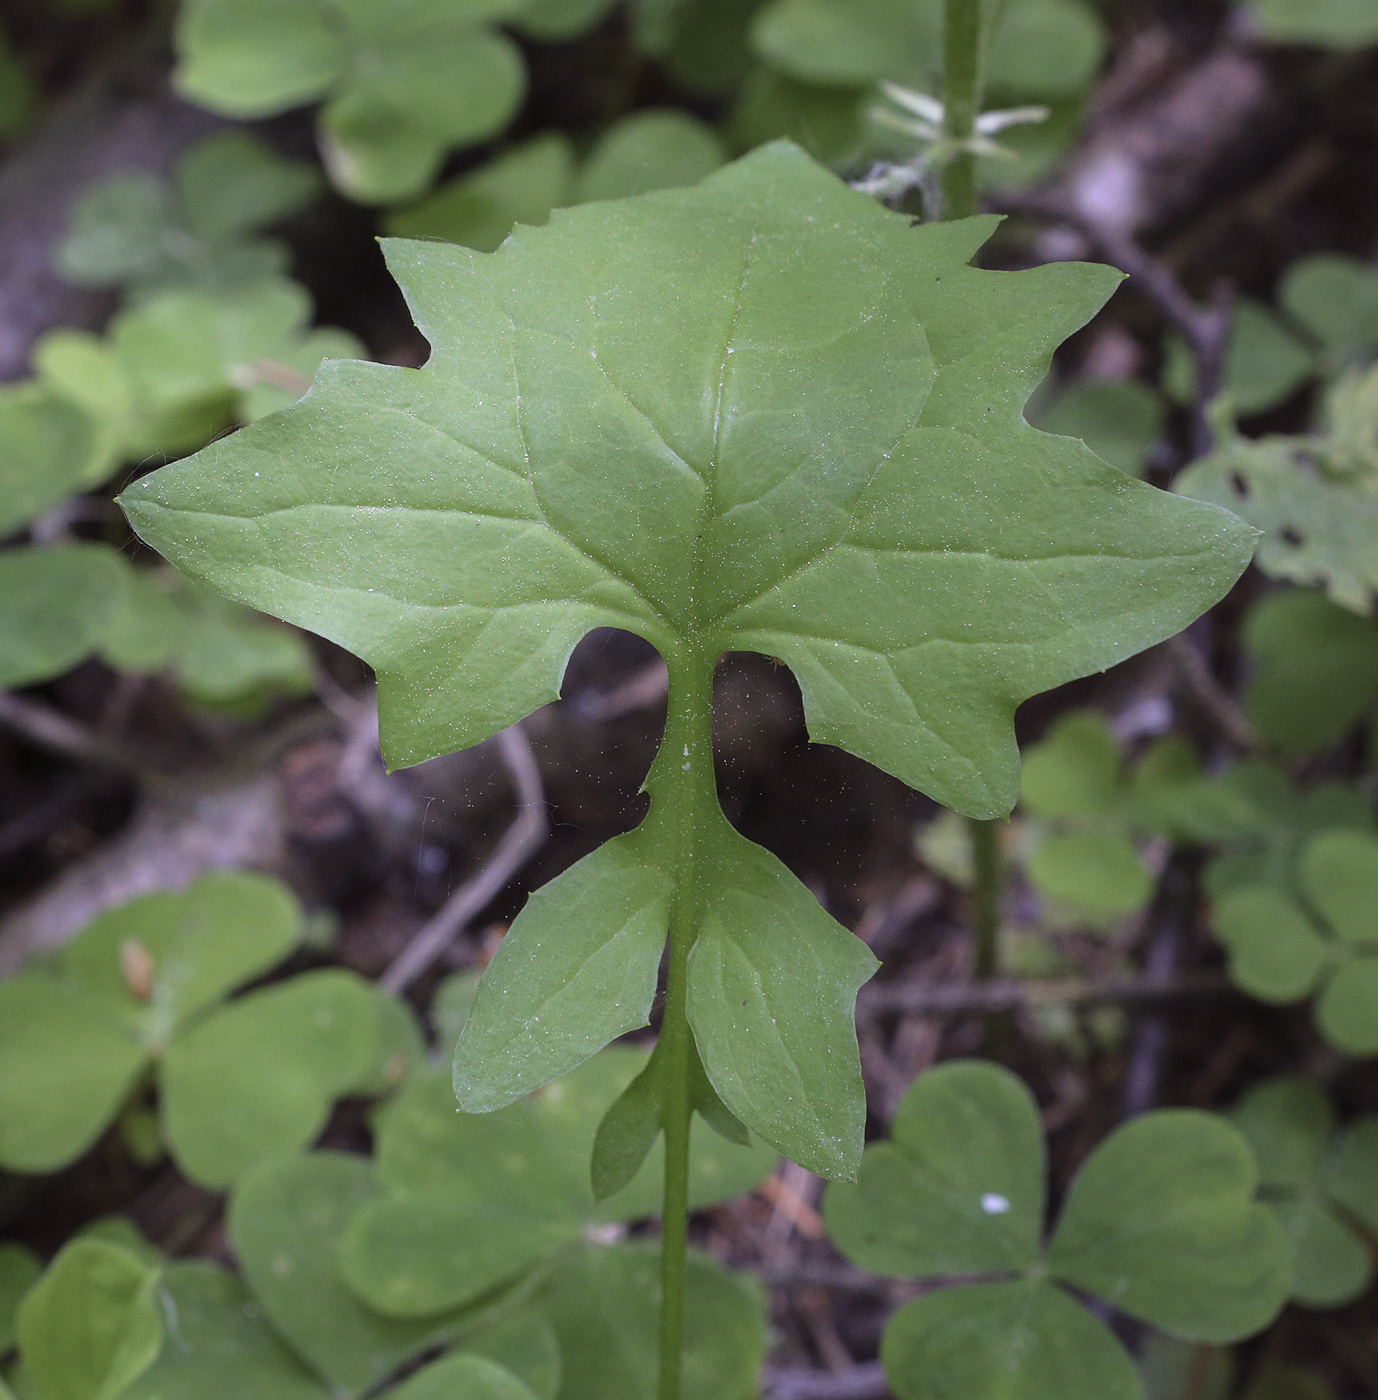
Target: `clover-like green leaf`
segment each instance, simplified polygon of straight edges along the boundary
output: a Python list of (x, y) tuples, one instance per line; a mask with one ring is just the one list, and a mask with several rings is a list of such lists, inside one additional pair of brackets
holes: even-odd
[(925, 1294), (893, 1315), (881, 1351), (893, 1389), (905, 1400), (934, 1400), (1126, 1396), (1140, 1395), (1132, 1364), (1110, 1332), (1056, 1286), (1068, 1283), (1136, 1316), (1191, 1338), (1228, 1341), (1262, 1328), (1287, 1296), (1288, 1259), (1281, 1229), (1268, 1209), (1252, 1200), (1258, 1173), (1243, 1136), (1214, 1115), (1176, 1109), (1147, 1114), (1120, 1128), (1098, 1147), (1075, 1178), (1047, 1251), (1040, 1248), (1046, 1184), (1041, 1126), (1033, 1100), (1016, 1076), (987, 1062), (954, 1062), (920, 1076), (897, 1112), (890, 1141), (867, 1147), (857, 1185), (831, 1185), (826, 1201), (826, 1222), (839, 1249), (865, 1267), (925, 1279), (1013, 1274), (1014, 1280)]
[(1319, 591), (1287, 588), (1268, 595), (1250, 611), (1242, 638), (1253, 667), (1245, 697), (1246, 714), (1263, 736), (1285, 754), (1303, 754), (1325, 748), (1342, 738), (1373, 705), (1378, 696), (1378, 624), (1332, 603)]
[(146, 1050), (108, 1001), (77, 986), (33, 973), (0, 982), (0, 1165), (20, 1172), (50, 1172), (78, 1158), (109, 1124), (147, 1064)]
[(104, 545), (82, 543), (49, 547), (20, 547), (0, 553), (0, 686), (11, 687), (41, 683), (65, 672), (91, 652), (120, 603), (125, 585), (125, 567), (119, 554)]
[[(540, 1303), (556, 1334), (564, 1363), (560, 1400), (652, 1400), (656, 1390), (660, 1254), (655, 1246), (637, 1242), (610, 1247), (585, 1246), (565, 1256)], [(691, 1250), (685, 1280), (685, 1331), (683, 1355), (683, 1394), (686, 1400), (755, 1400), (766, 1341), (764, 1309), (759, 1285), (744, 1273), (730, 1274), (706, 1255)]]
[(377, 1052), (379, 1008), (367, 982), (341, 969), (307, 973), (233, 1001), (171, 1041), (161, 1067), (164, 1126), (169, 1145), (188, 1176), (208, 1186), (226, 1188), (262, 1159), (290, 1152), (308, 1144), (323, 1127), (334, 1100), (354, 1089), (370, 1070)]
[(273, 1400), (327, 1400), (329, 1393), (282, 1344), (263, 1320), (244, 1284), (226, 1270), (203, 1260), (173, 1262), (163, 1270), (158, 1287), (159, 1302), (170, 1321), (168, 1338), (155, 1364), (121, 1394), (121, 1400)]
[(1024, 1280), (950, 1288), (925, 1294), (896, 1311), (887, 1326), (881, 1353), (886, 1375), (899, 1400), (1141, 1400), (1142, 1392), (1131, 1360), (1107, 1326), (1048, 1281)]
[(1165, 413), (1160, 396), (1141, 380), (1087, 380), (1072, 385), (1061, 392), (1032, 422), (1044, 431), (1079, 438), (1106, 461), (1133, 476), (1143, 476), (1148, 453), (1161, 434)]
[(40, 1276), (42, 1267), (37, 1257), (26, 1247), (14, 1242), (0, 1243), (0, 1357), (9, 1354), (16, 1341), (15, 1318), (20, 1302)]
[(97, 451), (96, 429), (89, 415), (42, 384), (33, 381), (0, 388), (0, 538), (37, 519), (47, 508), (88, 484), (92, 460)]
[(388, 1319), (363, 1306), (345, 1284), (336, 1264), (336, 1248), (350, 1218), (359, 1206), (380, 1194), (369, 1160), (326, 1151), (263, 1162), (237, 1185), (230, 1202), (229, 1229), (236, 1253), (254, 1295), (274, 1327), (330, 1386), (353, 1396), (377, 1384), (403, 1363), (445, 1337), (452, 1320), (446, 1318)]
[(1304, 909), (1285, 888), (1246, 882), (1224, 894), (1213, 908), (1214, 929), (1230, 951), (1230, 974), (1244, 990), (1265, 1000), (1287, 1002), (1318, 991), (1314, 1014), (1321, 1031), (1338, 1048), (1356, 1056), (1378, 1054), (1378, 870), (1378, 838), (1364, 830), (1333, 829), (1311, 836), (1298, 857), (1300, 891), (1309, 907)]
[(1228, 1400), (1232, 1392), (1236, 1369), (1230, 1349), (1185, 1341), (1155, 1332), (1144, 1341), (1137, 1359), (1144, 1392), (1144, 1400)]
[(1252, 1200), (1259, 1172), (1243, 1136), (1218, 1117), (1194, 1110), (1162, 1110), (1129, 1122), (1104, 1142), (1075, 1178), (1047, 1254), (1049, 1272), (1177, 1335), (1215, 1342), (1232, 1341), (1261, 1329), (1278, 1312), (1286, 1296), (1289, 1270), (1281, 1232), (1268, 1209)]
[(681, 110), (648, 110), (636, 113), (611, 126), (593, 147), (578, 175), (574, 193), (579, 202), (626, 197), (651, 191), (693, 185), (723, 164), (727, 156), (717, 135), (709, 125)]
[(25, 1298), (18, 1311), (17, 1330), (22, 1365), (38, 1400), (115, 1400), (155, 1361), (163, 1342), (163, 1316), (155, 1297), (160, 1271), (122, 1247), (98, 1240), (78, 1239), (68, 1244)]
[[(414, 1079), (387, 1107), (378, 1120), (378, 1179), (384, 1190), (377, 1201), (361, 1206), (340, 1243), (339, 1262), (346, 1281), (370, 1307), (387, 1316), (416, 1317), (467, 1304), (491, 1288), (515, 1280), (581, 1237), (589, 1226), (654, 1214), (664, 1160), (655, 1152), (625, 1188), (597, 1204), (588, 1180), (588, 1161), (598, 1123), (648, 1060), (644, 1052), (613, 1048), (548, 1087), (542, 1094), (488, 1116), (456, 1115), (447, 1084), (440, 1077)], [(733, 1146), (712, 1133), (696, 1132), (690, 1159), (690, 1199), (695, 1208), (733, 1197), (755, 1185), (773, 1168), (775, 1155), (760, 1146)]]
[(385, 222), (389, 235), (404, 238), (439, 238), (487, 252), (497, 249), (516, 224), (543, 225), (553, 209), (568, 202), (573, 185), (575, 162), (571, 144), (562, 133), (547, 133), (517, 146), (471, 172), (444, 183), (415, 204), (391, 213)]
[(358, 199), (385, 201), (417, 195), (433, 177), (449, 147), (490, 137), (507, 123), (525, 94), (525, 70), (519, 50), (490, 23), (519, 15), (521, 0), (410, 0), (399, 6), (364, 0), (193, 0), (182, 11), (178, 32), (180, 90), (200, 104), (232, 116), (266, 116), (325, 97), (318, 130), (327, 166), (337, 185)]
[(1028, 867), (1030, 878), (1040, 891), (1054, 901), (1067, 904), (1093, 921), (1112, 921), (1145, 907), (1155, 883), (1133, 843), (1123, 833), (1103, 830), (1074, 832), (1044, 836), (1030, 857)]
[[(1109, 664), (1173, 632), (1224, 592), (1249, 557), (1251, 534), (1226, 514), (1157, 493), (1096, 461), (1082, 446), (1030, 430), (1020, 413), (1055, 344), (1098, 307), (1115, 282), (1110, 270), (1057, 265), (1022, 274), (983, 273), (965, 265), (989, 221), (912, 228), (783, 145), (761, 150), (692, 188), (566, 210), (486, 256), (443, 245), (391, 243), (388, 254), (434, 352), (425, 369), (332, 364), (300, 405), (137, 483), (124, 498), (137, 529), (191, 575), (358, 650), (378, 670), (384, 749), (393, 764), (476, 742), (555, 696), (569, 650), (592, 626), (624, 626), (662, 648), (676, 676), (688, 655), (748, 648), (784, 659), (799, 676), (813, 737), (846, 747), (965, 812), (989, 817), (1011, 806), (1019, 776), (1010, 718), (1021, 697)], [(811, 915), (808, 959), (756, 947), (742, 909), (782, 890), (783, 869), (734, 846), (724, 824), (713, 851), (729, 864), (713, 931), (696, 949), (690, 997), (699, 1053), (717, 1092), (744, 1123), (830, 1171), (849, 1172), (859, 1150), (860, 1086), (842, 984), (859, 981), (869, 956)], [(794, 1102), (753, 1098), (740, 1066), (766, 1052), (775, 1086), (794, 1082)], [(799, 1048), (808, 1041), (835, 1047), (811, 1095)], [(509, 1073), (503, 1057), (465, 1068), (466, 1082)], [(714, 1000), (728, 986), (748, 992), (729, 1007)], [(570, 1039), (561, 1024), (541, 1022), (541, 1036)], [(655, 865), (672, 869), (675, 854), (662, 844)]]
[[(1280, 1078), (1257, 1085), (1244, 1096), (1230, 1117), (1246, 1136), (1258, 1157), (1263, 1198), (1277, 1216), (1287, 1238), (1292, 1263), (1291, 1296), (1310, 1307), (1334, 1307), (1356, 1298), (1367, 1286), (1373, 1273), (1369, 1250), (1336, 1209), (1337, 1196), (1330, 1188), (1336, 1150), (1342, 1143), (1332, 1140), (1335, 1113), (1329, 1099), (1314, 1083), (1298, 1078)], [(1367, 1164), (1367, 1155), (1350, 1152), (1350, 1160)]]
[[(1299, 337), (1279, 316), (1262, 304), (1244, 297), (1235, 305), (1222, 373), (1222, 391), (1234, 411), (1244, 415), (1260, 413), (1283, 402), (1316, 373), (1318, 367), (1314, 347)], [(1178, 402), (1190, 402), (1196, 394), (1195, 363), (1184, 341), (1174, 337), (1168, 343), (1163, 385)]]
[(1109, 811), (1117, 801), (1123, 757), (1105, 718), (1095, 712), (1080, 710), (1062, 715), (1040, 742), (1027, 750), (1023, 758), (1020, 803), (1035, 816), (1054, 819), (1098, 815)]
[[(276, 880), (245, 872), (211, 872), (178, 892), (164, 891), (138, 897), (97, 916), (62, 950), (61, 969), (66, 978), (104, 999), (132, 1025), (146, 1045), (162, 1050), (177, 1030), (239, 986), (258, 977), (283, 960), (300, 939), (302, 912), (289, 891)], [(132, 969), (131, 958), (142, 965)]]
[(919, 1077), (892, 1119), (890, 1141), (868, 1148), (857, 1184), (830, 1187), (826, 1200), (826, 1220), (831, 1237), (848, 1256), (866, 1268), (885, 1273), (921, 1277), (1019, 1271), (1029, 1268), (1039, 1256), (1044, 1204), (1045, 1150), (1035, 1102), (1021, 1082), (992, 1064), (972, 1060), (947, 1065)]
[(450, 1400), (458, 1395), (468, 1400), (536, 1400), (534, 1392), (510, 1371), (484, 1358), (460, 1352), (449, 1355), (424, 1367), (398, 1386), (384, 1393), (391, 1400)]

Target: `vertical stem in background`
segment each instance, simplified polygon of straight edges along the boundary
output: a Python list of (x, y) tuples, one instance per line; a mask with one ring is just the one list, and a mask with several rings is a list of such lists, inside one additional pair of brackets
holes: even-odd
[(979, 980), (989, 979), (998, 974), (1001, 889), (1001, 862), (999, 822), (972, 819), (967, 822), (971, 840), (973, 876), (972, 910), (975, 939), (974, 975)]
[(699, 904), (703, 836), (717, 809), (712, 747), (713, 656), (690, 649), (679, 664), (670, 661), (670, 709), (654, 787), (655, 800), (669, 804), (676, 833), (676, 875), (671, 915), (665, 1004), (660, 1034), (660, 1052), (663, 1057), (665, 1160), (662, 1248), (662, 1290), (658, 1400), (681, 1400), (685, 1265), (687, 1246), (688, 1161), (692, 1108), (689, 1095), (689, 1071), (692, 1036), (686, 1009), (688, 959), (695, 938)]
[[(983, 5), (982, 0), (945, 0), (944, 27), (944, 135), (951, 141), (968, 141), (973, 134), (978, 113), (980, 55)], [(947, 162), (943, 170), (943, 220), (971, 217), (976, 210), (975, 157), (968, 151), (962, 151)]]

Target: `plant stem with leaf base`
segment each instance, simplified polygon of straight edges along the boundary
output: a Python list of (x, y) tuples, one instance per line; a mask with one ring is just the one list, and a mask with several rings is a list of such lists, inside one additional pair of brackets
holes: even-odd
[(685, 1265), (687, 1249), (688, 1162), (692, 1111), (689, 1076), (692, 1035), (687, 1016), (688, 961), (695, 937), (699, 909), (703, 835), (716, 814), (717, 800), (712, 747), (713, 655), (690, 645), (679, 658), (670, 658), (670, 707), (662, 749), (648, 784), (655, 800), (669, 804), (676, 833), (676, 875), (670, 923), (667, 981), (660, 1042), (664, 1063), (662, 1121), (665, 1137), (665, 1162), (662, 1240), (662, 1290), (658, 1400), (681, 1400)]

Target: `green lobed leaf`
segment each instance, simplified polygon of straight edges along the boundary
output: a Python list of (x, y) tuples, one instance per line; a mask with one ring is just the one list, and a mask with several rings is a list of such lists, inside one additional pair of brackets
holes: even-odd
[(229, 1187), (260, 1161), (307, 1146), (323, 1128), (334, 1100), (353, 1090), (367, 1075), (376, 1058), (380, 1012), (371, 985), (353, 973), (332, 969), (307, 973), (228, 1003), (170, 1042), (160, 1070), (165, 1137), (179, 1165), (195, 1181), (215, 1189)]
[[(560, 1400), (653, 1400), (656, 1393), (660, 1288), (658, 1246), (638, 1242), (609, 1247), (585, 1246), (566, 1255), (541, 1302), (559, 1341), (564, 1369)], [(729, 1273), (708, 1256), (691, 1249), (686, 1267), (683, 1366), (684, 1400), (755, 1400), (767, 1340), (761, 1289), (749, 1275)]]
[(1288, 588), (1269, 594), (1248, 612), (1242, 639), (1253, 668), (1244, 697), (1246, 715), (1266, 740), (1287, 755), (1303, 754), (1327, 748), (1348, 733), (1378, 698), (1378, 624), (1331, 602), (1319, 591)]
[(327, 1400), (329, 1393), (269, 1329), (244, 1284), (228, 1271), (204, 1260), (173, 1261), (163, 1270), (158, 1287), (158, 1301), (168, 1322), (166, 1340), (157, 1361), (121, 1395), (121, 1400)]
[(928, 1071), (912, 1085), (893, 1118), (890, 1141), (867, 1147), (856, 1185), (834, 1184), (826, 1194), (826, 1219), (830, 1236), (846, 1255), (865, 1269), (908, 1277), (923, 1278), (1026, 1270), (1039, 1256), (1045, 1189), (1045, 1150), (1036, 1105), (1021, 1081), (1004, 1069), (982, 1061), (960, 1061)]
[(1276, 1315), (1286, 1298), (1290, 1271), (1286, 1243), (1273, 1213), (1253, 1199), (1259, 1171), (1244, 1137), (1220, 1117), (1182, 1108), (1148, 1113), (1119, 1128), (1101, 1144), (1073, 1181), (1046, 1257), (1050, 1274), (1181, 1337), (1214, 1342), (1232, 1341), (1262, 1329)]
[(1142, 1400), (1142, 1389), (1129, 1357), (1107, 1326), (1047, 1281), (1023, 1280), (958, 1287), (928, 1293), (904, 1305), (889, 1319), (882, 1343), (882, 1359), (887, 1377), (899, 1400)]
[(115, 1400), (154, 1362), (163, 1343), (163, 1318), (156, 1299), (159, 1271), (128, 1250), (102, 1241), (79, 1239), (67, 1244), (21, 1304), (16, 1320), (23, 1370), (38, 1400)]
[[(693, 187), (559, 212), (545, 228), (522, 230), (491, 257), (437, 244), (391, 243), (388, 252), (434, 354), (425, 369), (329, 364), (300, 405), (135, 484), (124, 499), (135, 528), (195, 577), (352, 647), (378, 670), (384, 750), (393, 764), (478, 741), (555, 696), (569, 650), (592, 626), (624, 626), (660, 647), (676, 672), (685, 651), (761, 650), (796, 670), (814, 738), (846, 747), (972, 816), (1007, 811), (1019, 784), (1011, 717), (1021, 697), (1109, 664), (1175, 631), (1222, 594), (1246, 563), (1252, 536), (1225, 514), (1153, 492), (1068, 442), (1030, 430), (1020, 413), (1057, 342), (1089, 317), (1115, 283), (1109, 270), (1059, 265), (1011, 275), (965, 267), (989, 221), (912, 227), (784, 146), (767, 147)], [(848, 1004), (820, 986), (819, 975), (855, 985), (868, 961), (763, 857), (746, 854), (724, 826), (718, 852), (745, 883), (723, 888), (693, 957), (690, 1015), (707, 1075), (727, 1106), (762, 1136), (826, 1170), (851, 1171), (863, 1112)], [(761, 889), (788, 893), (816, 968), (739, 922)], [(744, 1079), (746, 1034), (770, 1085)], [(819, 1042), (834, 1049), (804, 1080), (800, 1067)]]
[(0, 1243), (0, 1357), (6, 1356), (13, 1348), (16, 1340), (15, 1321), (17, 1310), (23, 1297), (37, 1281), (42, 1271), (42, 1266), (37, 1256), (25, 1246), (11, 1241)]
[(331, 1387), (356, 1396), (453, 1331), (452, 1319), (441, 1316), (403, 1321), (384, 1317), (362, 1305), (345, 1284), (336, 1264), (337, 1246), (354, 1211), (379, 1193), (371, 1161), (330, 1151), (264, 1161), (236, 1185), (230, 1202), (228, 1224), (235, 1251), (252, 1292), (273, 1326)]
[(52, 1172), (78, 1158), (107, 1127), (134, 1086), (147, 1061), (145, 1048), (106, 1000), (81, 987), (36, 974), (26, 974), (0, 983), (0, 1165), (16, 1172)]
[(42, 547), (38, 546), (9, 549), (0, 554), (0, 687), (17, 687), (41, 683), (66, 672), (90, 653), (118, 604), (125, 584), (125, 567), (119, 554), (105, 545), (81, 543)]

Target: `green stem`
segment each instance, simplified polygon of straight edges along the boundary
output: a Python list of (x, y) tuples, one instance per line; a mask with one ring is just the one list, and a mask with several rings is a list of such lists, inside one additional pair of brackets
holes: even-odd
[(703, 835), (718, 811), (711, 739), (714, 656), (703, 650), (689, 649), (679, 660), (670, 660), (670, 715), (652, 783), (656, 800), (666, 802), (676, 835), (675, 887), (671, 912), (666, 993), (659, 1047), (663, 1060), (665, 1159), (663, 1212), (659, 1400), (680, 1400), (681, 1390), (689, 1151), (692, 1108), (689, 1077), (692, 1033), (687, 1016), (688, 959), (695, 938), (700, 898)]
[(973, 859), (972, 909), (975, 940), (975, 976), (979, 981), (995, 977), (999, 970), (999, 945), (1001, 890), (1001, 862), (999, 822), (972, 819), (968, 821)]
[[(979, 78), (983, 0), (945, 0), (944, 27), (944, 135), (951, 141), (967, 142), (974, 133), (979, 101)], [(975, 157), (968, 151), (961, 151), (946, 164), (943, 171), (943, 219), (948, 220), (971, 217), (976, 211)]]

